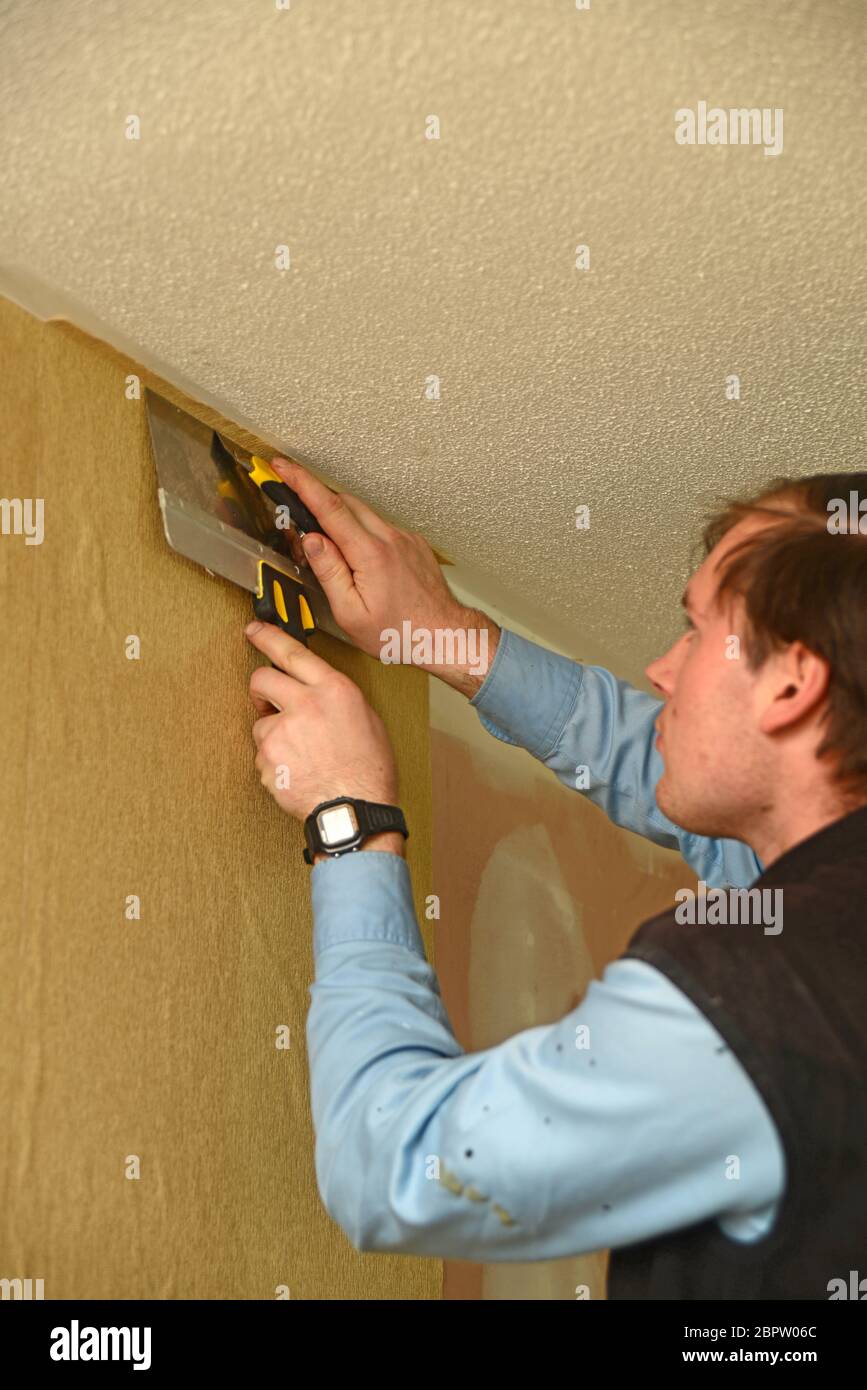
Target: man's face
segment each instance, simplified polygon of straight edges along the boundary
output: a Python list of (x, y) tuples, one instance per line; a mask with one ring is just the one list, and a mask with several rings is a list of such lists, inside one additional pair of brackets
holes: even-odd
[[(742, 604), (738, 599), (733, 608), (717, 609), (715, 566), (740, 540), (769, 524), (764, 518), (749, 517), (727, 532), (687, 585), (685, 600), (687, 629), (666, 654), (646, 667), (646, 675), (666, 700), (657, 720), (658, 742), (665, 769), (655, 789), (658, 806), (672, 821), (690, 832), (717, 837), (744, 838), (748, 824), (770, 804), (772, 774), (769, 745), (758, 729), (760, 706), (757, 689), (760, 672), (750, 673), (743, 648)], [(741, 636), (739, 656), (737, 643), (731, 639)]]

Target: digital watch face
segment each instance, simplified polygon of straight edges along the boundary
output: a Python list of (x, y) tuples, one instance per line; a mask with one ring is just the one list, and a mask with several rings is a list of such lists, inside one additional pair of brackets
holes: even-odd
[(349, 805), (341, 805), (321, 811), (316, 819), (323, 843), (330, 848), (336, 847), (353, 839), (358, 833), (359, 827), (354, 808)]

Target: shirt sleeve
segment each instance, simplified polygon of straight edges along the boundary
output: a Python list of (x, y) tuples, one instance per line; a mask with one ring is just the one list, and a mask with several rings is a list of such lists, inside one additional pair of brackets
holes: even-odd
[(678, 850), (696, 874), (710, 886), (746, 887), (754, 882), (764, 868), (752, 849), (740, 841), (699, 836), (685, 831), (665, 816), (656, 803), (655, 788), (663, 772), (663, 761), (654, 741), (654, 724), (663, 703), (599, 667), (569, 660), (503, 627), (491, 668), (471, 701), (487, 731), (501, 740), (524, 748), (553, 771), (561, 782), (599, 806), (614, 823), (637, 833), (662, 846)]
[(315, 972), (307, 1025), (317, 1182), (325, 1207), (358, 1250), (403, 1252), (484, 1261), (521, 1261), (558, 1258), (633, 1242), (707, 1218), (754, 1213), (778, 1200), (785, 1184), (783, 1152), (772, 1117), (745, 1070), (706, 1017), (660, 972), (645, 962), (620, 958), (591, 984), (581, 1004), (558, 1022), (522, 1031), (498, 1046), (467, 1054), (454, 1037), (434, 972), (425, 959), (405, 860), (389, 853), (364, 852), (317, 865), (312, 872)]

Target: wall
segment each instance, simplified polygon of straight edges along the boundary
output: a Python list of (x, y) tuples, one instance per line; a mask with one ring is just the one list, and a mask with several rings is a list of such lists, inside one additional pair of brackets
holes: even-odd
[[(242, 636), (250, 614), (249, 597), (172, 553), (163, 539), (142, 402), (125, 399), (125, 376), (134, 366), (65, 324), (43, 324), (0, 300), (2, 496), (45, 498), (45, 540), (31, 547), (17, 536), (0, 536), (3, 756), (0, 882), (0, 1114), (0, 1277), (44, 1278), (46, 1298), (275, 1298), (279, 1285), (299, 1299), (439, 1298), (441, 1261), (359, 1255), (322, 1208), (315, 1184), (304, 1027), (312, 965), (308, 878), (299, 824), (280, 813), (260, 786), (254, 767), (247, 680), (259, 658)], [(407, 846), (418, 906), (429, 889), (430, 799), (427, 680), (414, 669), (387, 668), (321, 633), (314, 648), (356, 679), (384, 719), (395, 745), (412, 836)], [(123, 644), (131, 633), (141, 638), (141, 660), (126, 660)], [(124, 917), (128, 894), (141, 898), (140, 921)], [(129, 1155), (140, 1157), (140, 1180), (124, 1176)], [(279, 1024), (289, 1026), (289, 1050), (274, 1047)], [(180, 404), (196, 409), (173, 390), (153, 382)]]

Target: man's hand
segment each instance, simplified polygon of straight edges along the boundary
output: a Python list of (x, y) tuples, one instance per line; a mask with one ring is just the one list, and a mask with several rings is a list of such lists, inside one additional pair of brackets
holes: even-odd
[(298, 641), (273, 625), (254, 622), (245, 629), (250, 642), (281, 669), (261, 665), (252, 675), (249, 689), (259, 716), (251, 731), (258, 750), (255, 762), (263, 783), (282, 809), (303, 821), (319, 803), (344, 795), (378, 803), (397, 804), (398, 778), (393, 752), (384, 725), (355, 684)]
[[(483, 613), (460, 604), (448, 587), (432, 549), (422, 536), (392, 526), (358, 498), (346, 493), (337, 494), (296, 463), (275, 456), (271, 464), (317, 518), (327, 536), (307, 535), (304, 544), (305, 555), (328, 599), (335, 620), (358, 647), (371, 656), (382, 657), (383, 630), (403, 631), (403, 622), (410, 621), (413, 630), (485, 632), (484, 645), (489, 670), (499, 637), (499, 627)], [(477, 663), (415, 663), (471, 696), (484, 680)], [(478, 645), (469, 647), (470, 652), (480, 650)]]

